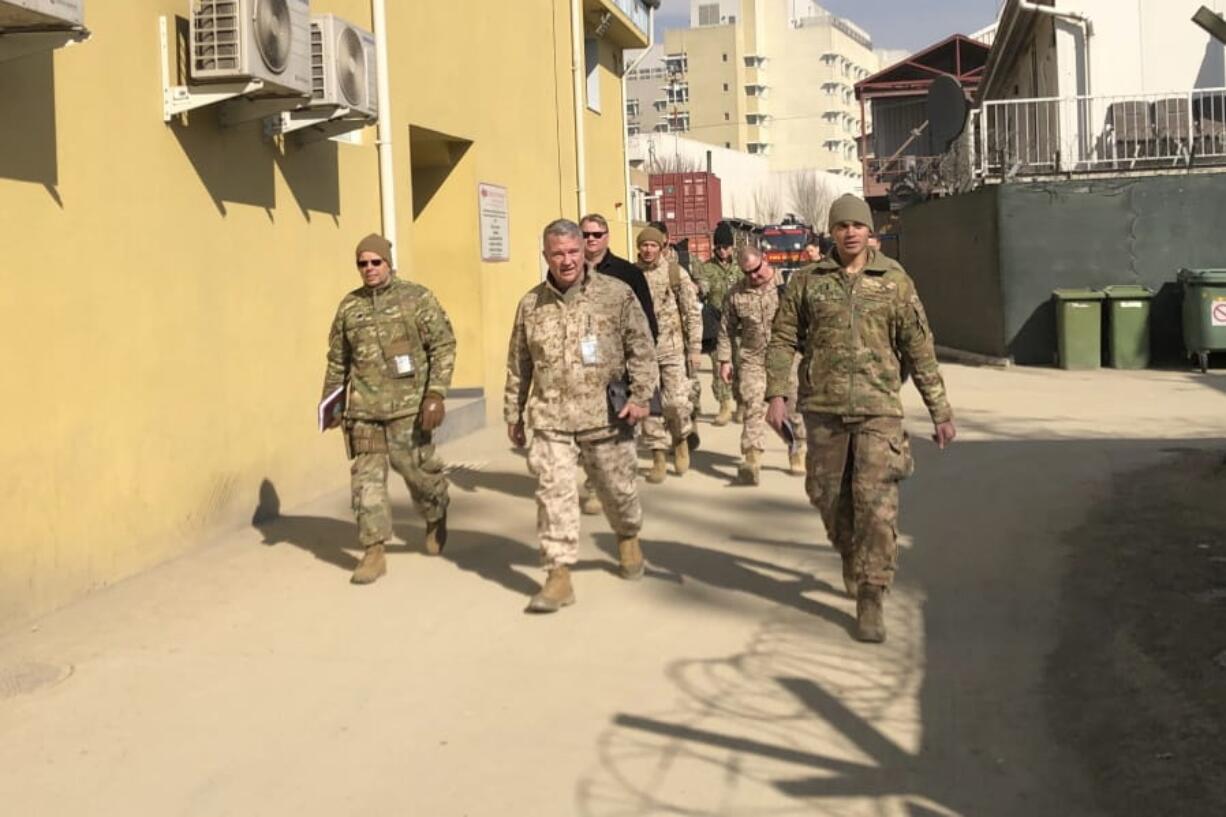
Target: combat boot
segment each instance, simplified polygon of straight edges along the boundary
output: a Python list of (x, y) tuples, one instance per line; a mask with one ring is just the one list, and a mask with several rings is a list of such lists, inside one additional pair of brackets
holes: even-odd
[(733, 422), (737, 424), (743, 424), (744, 421), (745, 409), (743, 404), (738, 404), (733, 415)]
[(666, 452), (662, 450), (653, 450), (653, 465), (646, 478), (647, 483), (657, 484), (661, 483), (665, 480), (667, 467)]
[(674, 466), (677, 476), (683, 475), (689, 470), (690, 462), (690, 447), (687, 440), (683, 440), (674, 447)]
[(564, 607), (575, 603), (575, 596), (571, 582), (569, 568), (563, 565), (549, 570), (546, 582), (539, 593), (533, 596), (527, 608), (527, 612), (540, 613), (553, 613)]
[(380, 542), (366, 547), (363, 557), (351, 576), (351, 583), (362, 585), (373, 583), (386, 573), (385, 549), (384, 544)]
[(719, 427), (727, 425), (733, 417), (734, 407), (733, 401), (729, 400), (725, 400), (721, 402), (719, 412), (713, 420), (712, 425)]
[(760, 467), (759, 452), (755, 449), (750, 449), (744, 453), (743, 461), (738, 465), (738, 481), (744, 485), (758, 485), (760, 481)]
[(803, 448), (798, 448), (789, 452), (789, 474), (793, 476), (802, 476), (805, 474), (804, 453)]
[(640, 579), (644, 575), (645, 566), (638, 536), (619, 538), (618, 543), (619, 564), (621, 577), (631, 581)]
[(435, 556), (440, 555), (445, 547), (447, 539), (447, 517), (445, 511), (443, 515), (439, 520), (427, 522), (425, 541), (425, 549), (427, 554)]
[(859, 586), (857, 597), (857, 619), (856, 638), (862, 642), (880, 643), (885, 641), (886, 633), (883, 610), (883, 601), (884, 587), (864, 583)]
[(844, 555), (842, 558), (842, 572), (845, 590), (849, 598), (857, 598), (859, 585), (857, 580), (852, 557)]
[(597, 515), (603, 512), (603, 506), (599, 497), (594, 493), (585, 496), (580, 503), (581, 511), (584, 515)]

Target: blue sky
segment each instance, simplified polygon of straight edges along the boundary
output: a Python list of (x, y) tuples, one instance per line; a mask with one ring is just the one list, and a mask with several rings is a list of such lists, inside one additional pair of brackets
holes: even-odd
[[(953, 33), (968, 34), (992, 23), (1000, 6), (1000, 0), (818, 0), (823, 6), (833, 13), (850, 19), (870, 34), (877, 48), (916, 50), (940, 40)], [(657, 37), (667, 28), (687, 27), (689, 17), (689, 0), (663, 0), (661, 10), (657, 14)]]

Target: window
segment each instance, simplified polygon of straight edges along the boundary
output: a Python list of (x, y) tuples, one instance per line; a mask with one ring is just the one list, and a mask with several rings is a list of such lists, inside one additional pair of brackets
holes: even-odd
[(599, 41), (594, 38), (587, 38), (585, 42), (585, 55), (587, 78), (587, 107), (598, 114), (601, 110), (599, 58)]
[(728, 57), (727, 53), (723, 53), (722, 56), (722, 61), (726, 63), (728, 61)]
[(728, 83), (723, 83), (723, 91), (727, 93), (730, 89), (730, 88)]
[(720, 6), (717, 2), (712, 4), (703, 4), (698, 7), (698, 26), (706, 26), (719, 25), (720, 19)]
[(729, 142), (725, 142), (725, 148), (731, 148), (731, 143)]
[(639, 99), (630, 99), (626, 101), (626, 116), (634, 118), (640, 115)]
[(633, 136), (640, 134), (640, 129), (638, 125), (629, 125), (627, 129), (628, 135)]
[(726, 121), (730, 121), (730, 115), (728, 112), (724, 112), (724, 120)]

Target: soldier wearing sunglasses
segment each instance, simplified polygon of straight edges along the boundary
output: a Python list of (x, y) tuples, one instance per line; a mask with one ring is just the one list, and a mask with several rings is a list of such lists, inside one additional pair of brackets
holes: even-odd
[(441, 462), (435, 455), (432, 433), (445, 419), (444, 401), (454, 368), (456, 342), (448, 316), (432, 293), (423, 286), (398, 278), (391, 266), (391, 243), (374, 233), (361, 240), (356, 249), (356, 263), (363, 285), (342, 298), (332, 325), (323, 391), (325, 398), (342, 388), (347, 390), (342, 423), (351, 464), (352, 503), (365, 552), (350, 581), (367, 585), (386, 573), (384, 548), (392, 533), (387, 481), (389, 465), (405, 479), (415, 506), (426, 520), (425, 550), (432, 555), (440, 554), (447, 540), (448, 487)]

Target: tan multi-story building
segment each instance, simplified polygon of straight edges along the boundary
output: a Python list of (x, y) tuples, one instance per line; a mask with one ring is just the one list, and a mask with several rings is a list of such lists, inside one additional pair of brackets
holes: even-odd
[(773, 170), (818, 169), (857, 178), (861, 175), (856, 138), (860, 131), (861, 110), (854, 96), (854, 83), (876, 71), (879, 63), (868, 34), (851, 22), (831, 14), (812, 0), (691, 0), (691, 27), (667, 31), (662, 54), (649, 73), (631, 84), (627, 99), (632, 125), (639, 131), (685, 132), (690, 138), (767, 157)]

